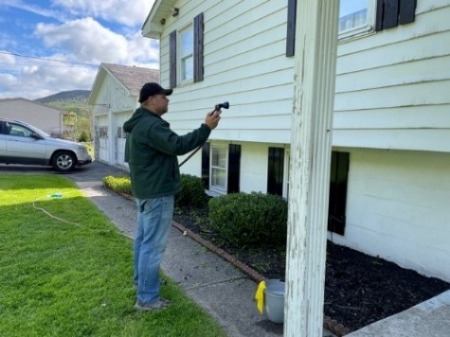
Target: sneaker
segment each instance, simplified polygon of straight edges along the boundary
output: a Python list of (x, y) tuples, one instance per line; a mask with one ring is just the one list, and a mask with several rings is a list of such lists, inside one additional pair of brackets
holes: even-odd
[(135, 309), (142, 311), (161, 310), (169, 306), (171, 302), (168, 300), (161, 298), (161, 299), (153, 303), (149, 304), (138, 301), (136, 303), (134, 306)]

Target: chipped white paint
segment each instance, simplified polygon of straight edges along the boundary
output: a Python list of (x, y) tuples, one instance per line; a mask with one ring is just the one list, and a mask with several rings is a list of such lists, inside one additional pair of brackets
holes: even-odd
[(321, 337), (323, 330), (323, 308), (325, 269), (327, 216), (328, 207), (329, 171), (331, 148), (331, 130), (335, 80), (335, 68), (339, 1), (313, 0), (304, 0), (297, 3), (297, 16), (294, 108), (292, 120), (291, 160), (288, 228), (285, 318), (284, 337)]

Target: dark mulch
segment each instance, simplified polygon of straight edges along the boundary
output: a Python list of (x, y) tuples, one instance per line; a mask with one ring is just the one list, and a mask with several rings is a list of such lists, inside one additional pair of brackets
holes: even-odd
[[(414, 271), (402, 268), (395, 264), (379, 258), (370, 256), (351, 249), (328, 242), (327, 249), (325, 296), (324, 314), (340, 323), (346, 328), (353, 331), (418, 304), (450, 288), (450, 284), (438, 279), (423, 276)], [(219, 234), (209, 227), (206, 210), (199, 210), (177, 209), (174, 220), (235, 257), (267, 278), (284, 279), (285, 271), (285, 247), (278, 249), (247, 249), (243, 247), (233, 247), (221, 239)]]

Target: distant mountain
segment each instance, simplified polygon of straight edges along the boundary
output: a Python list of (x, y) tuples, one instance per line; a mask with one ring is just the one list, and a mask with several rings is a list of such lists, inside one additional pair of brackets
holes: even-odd
[(87, 105), (87, 100), (90, 94), (90, 90), (74, 90), (70, 91), (66, 91), (38, 99), (33, 101), (50, 106), (69, 112), (73, 112), (82, 117), (91, 118), (92, 114), (92, 106)]
[(82, 102), (86, 102), (90, 94), (90, 90), (74, 90), (70, 91), (64, 91), (56, 94), (41, 98), (35, 100), (36, 102), (44, 104), (48, 104), (57, 102), (78, 101)]

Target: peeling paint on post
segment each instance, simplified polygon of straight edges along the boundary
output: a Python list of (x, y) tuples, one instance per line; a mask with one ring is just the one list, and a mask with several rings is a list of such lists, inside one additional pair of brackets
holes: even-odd
[(323, 329), (323, 314), (328, 204), (331, 149), (331, 133), (335, 86), (335, 71), (339, 6), (339, 1), (319, 0), (299, 0), (297, 4), (297, 27), (296, 33), (294, 103), (292, 122), (291, 157), (289, 201), (286, 284), (284, 337), (322, 337)]

